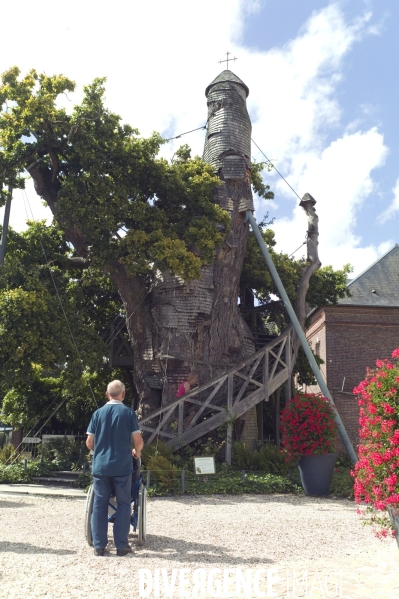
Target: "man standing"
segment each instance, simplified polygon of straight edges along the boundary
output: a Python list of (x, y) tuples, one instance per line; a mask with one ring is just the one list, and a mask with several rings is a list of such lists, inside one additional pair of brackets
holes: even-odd
[[(131, 485), (133, 466), (132, 454), (139, 459), (144, 444), (140, 431), (136, 415), (133, 410), (122, 403), (125, 396), (125, 385), (116, 379), (108, 384), (106, 395), (109, 400), (103, 407), (94, 412), (88, 428), (86, 445), (90, 450), (94, 450), (92, 469), (94, 492), (94, 500), (91, 524), (94, 549), (95, 555), (102, 556), (106, 553), (108, 524), (108, 504), (114, 487), (117, 503), (117, 510), (114, 523), (114, 539), (118, 556), (124, 556), (133, 551), (128, 543), (131, 513)], [(131, 452), (132, 439), (135, 448)]]

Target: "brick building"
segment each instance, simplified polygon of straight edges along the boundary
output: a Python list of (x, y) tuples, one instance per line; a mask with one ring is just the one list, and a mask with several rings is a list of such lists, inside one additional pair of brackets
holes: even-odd
[[(321, 370), (352, 443), (356, 447), (359, 441), (358, 430), (358, 420), (359, 414), (356, 397), (352, 393), (354, 387), (364, 378), (367, 366), (372, 368), (377, 358), (389, 358), (393, 350), (399, 346), (399, 245), (395, 246), (357, 277), (347, 284), (352, 296), (339, 300), (338, 305), (325, 306), (316, 310), (310, 315), (311, 323), (306, 333), (314, 352), (324, 360)], [(308, 391), (319, 392), (319, 387), (308, 387)]]

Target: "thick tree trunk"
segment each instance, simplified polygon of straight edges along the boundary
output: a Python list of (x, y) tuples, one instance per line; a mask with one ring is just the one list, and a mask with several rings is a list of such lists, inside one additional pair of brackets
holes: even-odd
[[(230, 365), (237, 363), (255, 351), (252, 334), (239, 312), (237, 301), (239, 290), (239, 282), (248, 236), (248, 227), (239, 211), (242, 198), (252, 196), (248, 177), (244, 180), (230, 181), (227, 187), (233, 206), (231, 228), (222, 247), (216, 252), (214, 264), (202, 268), (200, 279), (187, 283), (169, 273), (158, 272), (155, 286), (135, 312), (134, 305), (127, 307), (128, 318), (127, 323), (135, 355), (135, 379), (141, 399), (142, 413), (155, 408), (158, 401), (168, 402), (174, 399), (179, 385), (191, 371), (197, 372), (200, 383), (204, 383), (224, 370)], [(162, 396), (156, 391), (152, 391), (143, 381), (143, 375), (157, 374), (163, 384)], [(126, 304), (129, 289), (119, 281), (114, 280)]]

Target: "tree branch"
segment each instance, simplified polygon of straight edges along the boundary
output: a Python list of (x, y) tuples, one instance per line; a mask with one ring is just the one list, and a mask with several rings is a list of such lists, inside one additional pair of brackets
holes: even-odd
[(84, 269), (90, 267), (91, 261), (81, 257), (74, 257), (68, 258), (63, 256), (55, 259), (50, 262), (56, 265), (63, 270), (78, 269)]

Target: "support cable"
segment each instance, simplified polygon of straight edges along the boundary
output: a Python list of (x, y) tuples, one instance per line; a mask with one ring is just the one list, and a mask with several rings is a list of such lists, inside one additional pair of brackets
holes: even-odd
[(278, 174), (288, 186), (299, 199), (300, 201), (301, 199), (299, 195), (295, 190), (288, 182), (285, 178), (274, 165), (271, 161), (266, 155), (260, 148), (253, 139), (252, 137), (251, 139), (252, 143), (253, 143), (265, 158), (266, 158), (268, 165), (270, 165)]
[(149, 293), (153, 290), (153, 286), (152, 284), (148, 290), (147, 290), (142, 298), (132, 311), (129, 316), (126, 317), (123, 322), (121, 322), (116, 331), (112, 334), (108, 338), (106, 342), (108, 348), (123, 329), (125, 325), (129, 322), (131, 318), (135, 313), (144, 301)]
[[(77, 345), (75, 337), (72, 330), (66, 313), (63, 304), (52, 272), (48, 260), (47, 255), (40, 236), (39, 235), (39, 240), (42, 251), (45, 258), (46, 263), (58, 300), (60, 306), (76, 352), (81, 363), (82, 373), (84, 374), (85, 370), (83, 364), (83, 360), (81, 354)], [(29, 201), (28, 197), (25, 190), (23, 190), (33, 221), (35, 220)], [(90, 381), (88, 379), (88, 384), (93, 398), (97, 408), (99, 407), (94, 394)]]
[[(84, 370), (83, 361), (70, 325), (56, 284), (48, 262), (47, 256), (41, 239), (39, 236), (39, 241), (46, 263), (46, 265), (49, 271), (52, 282), (54, 286), (59, 303), (71, 337), (74, 346), (81, 363), (82, 372), (84, 375)], [(66, 396), (58, 405), (39, 430), (34, 435), (36, 438), (40, 432), (49, 421), (57, 412), (67, 400)], [(26, 205), (28, 205), (31, 215), (33, 221), (35, 221), (32, 209), (30, 205), (28, 197), (24, 189), (24, 202), (27, 218), (29, 221), (29, 216)], [(89, 379), (87, 382), (97, 408), (99, 407)], [(34, 430), (37, 424), (44, 416), (49, 409), (49, 406), (46, 409), (29, 432), (28, 435)], [(15, 449), (16, 452), (20, 448), (23, 443), (23, 440)], [(17, 455), (11, 463), (12, 465), (18, 459)]]
[(304, 241), (295, 251), (291, 253), (288, 257), (289, 258), (295, 254), (303, 245), (306, 245), (307, 241)]

